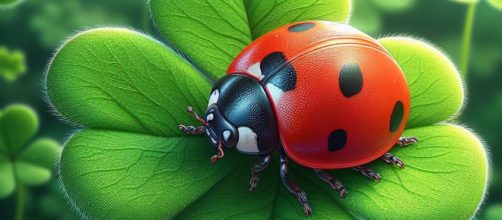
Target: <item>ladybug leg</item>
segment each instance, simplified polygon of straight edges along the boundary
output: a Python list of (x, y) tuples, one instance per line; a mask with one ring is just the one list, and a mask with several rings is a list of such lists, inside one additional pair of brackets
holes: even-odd
[(403, 161), (397, 157), (390, 153), (386, 153), (385, 155), (380, 158), (386, 162), (386, 163), (396, 165), (400, 168), (404, 168), (405, 165)]
[(192, 126), (182, 125), (178, 125), (178, 129), (188, 134), (197, 135), (204, 134), (205, 131), (205, 127), (203, 126), (196, 127)]
[(263, 156), (258, 156), (258, 160), (251, 168), (251, 172), (252, 176), (250, 182), (250, 186), (249, 191), (254, 191), (256, 188), (259, 181), (258, 173), (264, 170), (268, 165), (270, 161), (270, 155), (265, 155)]
[(372, 169), (364, 166), (357, 166), (352, 168), (354, 169), (354, 170), (361, 173), (362, 174), (370, 179), (371, 179), (377, 182), (380, 182), (381, 178), (379, 174)]
[(418, 143), (418, 139), (415, 137), (400, 137), (397, 142), (398, 145), (401, 146), (406, 146), (416, 143)]
[(305, 192), (299, 187), (297, 183), (290, 179), (288, 175), (288, 169), (287, 167), (288, 159), (283, 149), (281, 149), (280, 156), (280, 173), (281, 179), (283, 183), (288, 190), (290, 192), (295, 195), (297, 199), (303, 206), (304, 211), (305, 215), (309, 216), (312, 212)]
[(347, 194), (347, 192), (345, 188), (341, 182), (337, 180), (330, 174), (329, 173), (319, 169), (313, 169), (317, 176), (322, 180), (330, 185), (332, 189), (337, 190), (341, 198), (345, 198)]

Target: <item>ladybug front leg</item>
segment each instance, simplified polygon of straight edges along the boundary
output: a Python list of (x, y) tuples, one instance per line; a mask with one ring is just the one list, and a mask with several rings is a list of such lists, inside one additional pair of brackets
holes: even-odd
[(317, 176), (322, 180), (330, 185), (332, 189), (337, 190), (341, 198), (345, 198), (347, 194), (347, 192), (345, 188), (341, 182), (335, 179), (332, 175), (325, 171), (318, 169), (313, 169)]
[(203, 119), (195, 112), (194, 112), (193, 108), (189, 106), (187, 109), (187, 112), (192, 113), (194, 116), (202, 125), (197, 127), (189, 125), (184, 125), (182, 124), (178, 125), (178, 129), (188, 134), (197, 135), (203, 134), (206, 132), (206, 128), (207, 122)]
[(178, 125), (178, 129), (188, 134), (197, 135), (204, 134), (206, 129), (205, 126), (199, 126), (199, 127), (183, 125)]
[(264, 170), (268, 165), (270, 161), (270, 153), (269, 155), (259, 156), (258, 155), (258, 160), (251, 168), (251, 172), (252, 176), (250, 182), (250, 187), (249, 191), (254, 191), (256, 188), (259, 181), (258, 173)]
[(357, 166), (352, 168), (354, 169), (354, 170), (361, 173), (362, 174), (370, 179), (371, 179), (377, 182), (380, 182), (381, 178), (381, 176), (376, 172), (372, 169), (368, 167), (364, 166)]
[(289, 179), (288, 172), (288, 166), (287, 168), (288, 159), (283, 149), (281, 149), (280, 154), (280, 173), (281, 179), (283, 183), (288, 190), (290, 192), (295, 195), (297, 199), (303, 206), (304, 211), (305, 215), (309, 216), (312, 212), (309, 204), (307, 198), (306, 194), (293, 180)]

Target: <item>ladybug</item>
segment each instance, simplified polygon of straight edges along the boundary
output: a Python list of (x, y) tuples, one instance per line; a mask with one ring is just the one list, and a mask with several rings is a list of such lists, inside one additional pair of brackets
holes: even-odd
[(306, 21), (282, 26), (260, 37), (245, 48), (230, 65), (226, 74), (214, 84), (210, 95), (207, 111), (202, 119), (192, 108), (187, 109), (202, 123), (199, 127), (182, 125), (178, 128), (189, 134), (206, 134), (210, 144), (216, 148), (218, 153), (210, 158), (214, 162), (224, 156), (223, 148), (234, 148), (241, 153), (258, 156), (258, 160), (251, 169), (250, 192), (256, 189), (258, 181), (258, 173), (265, 169), (269, 163), (271, 154), (276, 151), (280, 151), (280, 176), (285, 186), (300, 201), (306, 215), (311, 215), (311, 210), (305, 192), (292, 180), (288, 177), (288, 158), (307, 168), (312, 168), (319, 178), (327, 183), (343, 197), (348, 194), (342, 183), (324, 170), (350, 168), (375, 181), (380, 181), (380, 175), (365, 165), (379, 158), (390, 164), (395, 164), (401, 168), (405, 166), (401, 160), (388, 152), (395, 144), (405, 146), (417, 142), (416, 137), (401, 137), (409, 115), (410, 107), (410, 94), (403, 72), (388, 51), (374, 39), (349, 25), (325, 21)]

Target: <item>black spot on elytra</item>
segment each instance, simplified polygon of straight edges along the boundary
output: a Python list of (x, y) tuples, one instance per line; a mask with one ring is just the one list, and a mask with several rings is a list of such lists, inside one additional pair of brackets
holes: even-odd
[(345, 130), (341, 129), (337, 129), (330, 134), (328, 138), (328, 149), (330, 152), (337, 151), (343, 148), (346, 144), (347, 138), (347, 134)]
[(340, 71), (339, 78), (339, 85), (342, 92), (344, 96), (348, 98), (357, 94), (361, 91), (363, 84), (363, 76), (358, 64), (352, 63), (348, 63), (350, 64), (344, 64), (341, 69)]
[(272, 52), (263, 58), (260, 63), (260, 69), (265, 78), (269, 77), (288, 62), (283, 52)]
[(306, 23), (301, 23), (293, 25), (288, 28), (288, 31), (293, 32), (302, 32), (310, 29), (315, 26), (315, 24), (310, 22), (304, 22)]
[(401, 101), (397, 101), (392, 112), (390, 120), (390, 131), (392, 132), (396, 131), (399, 127), (403, 119), (404, 115), (404, 107), (402, 102)]
[(296, 71), (292, 65), (288, 62), (283, 52), (272, 52), (264, 58), (262, 60), (260, 63), (260, 69), (264, 77), (262, 80), (263, 84), (271, 83), (283, 91), (288, 91), (294, 89), (296, 85), (297, 78)]

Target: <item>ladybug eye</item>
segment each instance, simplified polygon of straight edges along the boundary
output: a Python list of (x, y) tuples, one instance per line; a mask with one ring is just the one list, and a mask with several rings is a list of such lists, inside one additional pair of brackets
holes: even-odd
[(211, 93), (211, 95), (209, 99), (208, 106), (213, 105), (211, 104), (216, 104), (218, 100), (219, 96), (219, 91), (220, 90), (216, 89)]
[(231, 132), (229, 130), (225, 130), (222, 135), (223, 135), (224, 141), (227, 142), (228, 142)]
[(206, 121), (210, 121), (214, 119), (214, 115), (213, 114), (209, 114), (208, 116), (207, 114)]

